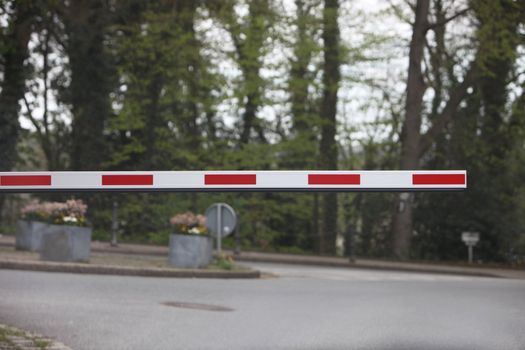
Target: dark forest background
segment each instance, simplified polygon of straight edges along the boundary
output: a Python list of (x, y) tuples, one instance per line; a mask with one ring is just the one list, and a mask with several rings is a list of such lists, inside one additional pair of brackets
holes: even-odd
[[(187, 209), (202, 213), (211, 202), (226, 201), (240, 213), (242, 241), (244, 248), (292, 252), (341, 253), (345, 236), (352, 233), (354, 254), (359, 256), (444, 260), (464, 260), (466, 250), (460, 238), (461, 231), (479, 231), (481, 238), (475, 256), (482, 261), (513, 262), (525, 253), (525, 2), (509, 0), (449, 0), (377, 1), (379, 10), (363, 12), (354, 1), (334, 0), (73, 0), (0, 0), (0, 171), (40, 170), (363, 169), (468, 169), (468, 191), (461, 193), (371, 193), (75, 194), (88, 202), (96, 239), (108, 239), (113, 201), (119, 202), (122, 239), (155, 243), (167, 242), (170, 215)], [(3, 195), (0, 200), (3, 232), (8, 232), (27, 196)], [(65, 199), (64, 195), (39, 195), (42, 200)]]

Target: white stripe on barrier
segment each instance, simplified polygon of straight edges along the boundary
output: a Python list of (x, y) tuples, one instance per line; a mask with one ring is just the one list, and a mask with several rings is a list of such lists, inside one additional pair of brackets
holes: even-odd
[(104, 191), (108, 190), (135, 191), (234, 191), (238, 190), (259, 191), (310, 191), (327, 190), (348, 191), (371, 190), (402, 190), (411, 191), (434, 190), (461, 190), (467, 187), (467, 174), (465, 170), (451, 171), (333, 171), (302, 170), (300, 171), (131, 171), (115, 172), (109, 171), (75, 172), (0, 172), (0, 192), (66, 191)]

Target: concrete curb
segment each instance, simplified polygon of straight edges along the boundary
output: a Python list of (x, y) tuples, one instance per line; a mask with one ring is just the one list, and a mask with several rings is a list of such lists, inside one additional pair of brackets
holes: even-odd
[[(325, 257), (277, 254), (245, 252), (238, 255), (234, 256), (235, 261), (242, 262), (253, 262), (285, 264), (316, 266), (347, 268), (389, 271), (441, 274), (480, 277), (503, 278), (517, 278), (509, 275), (498, 269), (482, 268), (467, 268), (451, 266), (434, 266), (426, 264), (423, 265), (414, 263), (390, 262), (375, 261), (371, 262), (364, 259), (351, 263), (346, 259)], [(135, 247), (127, 247), (122, 245), (116, 248), (92, 246), (92, 251), (102, 253), (108, 253), (130, 255), (149, 255), (162, 256), (167, 254), (164, 247), (153, 247), (147, 246), (142, 250)]]
[(259, 257), (253, 256), (243, 257), (242, 255), (234, 257), (236, 261), (256, 262), (267, 263), (302, 265), (328, 267), (348, 268), (374, 270), (419, 273), (441, 274), (480, 277), (502, 278), (506, 277), (489, 271), (480, 271), (460, 269), (456, 269), (452, 267), (429, 267), (407, 266), (393, 266), (389, 264), (368, 264), (359, 262), (353, 263), (348, 262), (322, 261), (313, 261), (309, 259), (302, 259), (299, 257), (293, 260), (284, 258), (275, 257)]
[(152, 277), (192, 278), (240, 279), (252, 279), (260, 278), (260, 271), (255, 270), (249, 271), (230, 271), (208, 270), (186, 269), (143, 268), (138, 268), (118, 266), (96, 265), (77, 263), (63, 263), (36, 261), (23, 261), (7, 259), (0, 259), (0, 269), (24, 270), (50, 272), (58, 272), (87, 274), (114, 275)]

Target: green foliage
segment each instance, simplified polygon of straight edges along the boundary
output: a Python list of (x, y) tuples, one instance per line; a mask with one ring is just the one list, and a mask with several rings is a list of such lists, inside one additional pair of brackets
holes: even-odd
[(111, 235), (109, 231), (99, 228), (94, 228), (92, 232), (92, 241), (97, 241), (106, 242), (110, 241), (111, 237)]
[(233, 257), (230, 255), (223, 253), (222, 253), (214, 259), (212, 265), (224, 270), (231, 270), (235, 268)]
[(522, 2), (510, 0), (483, 0), (479, 1), (472, 1), (472, 5), (479, 23), (477, 27), (477, 36), (479, 40), (479, 50), (480, 54), (478, 62), (486, 75), (495, 76), (494, 67), (490, 64), (495, 60), (500, 60), (513, 61), (516, 57), (516, 48), (520, 40), (518, 33), (518, 24), (523, 22), (523, 15), (525, 12), (525, 6)]
[(153, 244), (157, 245), (168, 246), (169, 244), (169, 240), (170, 232), (165, 230), (163, 231), (152, 232), (148, 234), (147, 235), (147, 242)]
[(456, 114), (455, 119), (444, 137), (439, 140), (428, 164), (433, 168), (466, 168), (468, 172), (468, 189), (466, 195), (452, 198), (448, 196), (423, 194), (418, 196), (416, 213), (417, 249), (412, 253), (418, 258), (455, 260), (464, 259), (464, 246), (460, 239), (461, 231), (475, 231), (480, 233), (481, 239), (476, 251), (478, 259), (505, 261), (522, 234), (523, 223), (523, 185), (521, 180), (524, 174), (523, 117), (521, 98), (515, 101), (513, 108), (509, 108), (510, 95), (507, 82), (514, 74), (514, 64), (518, 42), (519, 7), (517, 2), (502, 0), (474, 2), (475, 13), (479, 22), (476, 34), (479, 41), (478, 62), (480, 70), (472, 92), (466, 99), (464, 107)]

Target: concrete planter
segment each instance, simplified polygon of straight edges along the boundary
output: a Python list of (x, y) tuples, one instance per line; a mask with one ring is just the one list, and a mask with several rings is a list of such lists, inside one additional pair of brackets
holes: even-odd
[(64, 225), (49, 225), (43, 232), (42, 237), (40, 255), (40, 260), (51, 261), (88, 262), (90, 257), (91, 236), (92, 232), (92, 228)]
[(171, 266), (185, 268), (196, 268), (205, 267), (210, 264), (212, 257), (212, 242), (209, 236), (178, 234), (170, 234), (169, 255), (168, 259)]
[(18, 220), (16, 227), (16, 241), (15, 246), (17, 250), (21, 250), (40, 251), (42, 232), (50, 225), (44, 222), (34, 221)]

